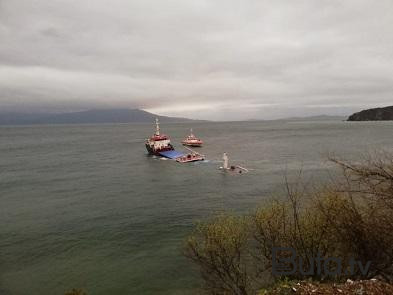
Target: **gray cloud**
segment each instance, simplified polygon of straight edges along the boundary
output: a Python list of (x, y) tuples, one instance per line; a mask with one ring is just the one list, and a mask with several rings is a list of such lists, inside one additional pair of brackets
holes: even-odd
[(278, 1), (255, 0), (242, 1), (226, 0), (207, 1), (175, 0), (156, 1), (146, 0), (88, 0), (84, 1), (68, 0), (0, 0), (0, 111), (66, 111), (100, 107), (136, 107), (168, 115), (177, 115), (208, 119), (226, 119), (269, 118), (321, 114), (345, 114), (367, 107), (388, 105), (393, 103), (393, 2), (389, 0), (320, 0)]

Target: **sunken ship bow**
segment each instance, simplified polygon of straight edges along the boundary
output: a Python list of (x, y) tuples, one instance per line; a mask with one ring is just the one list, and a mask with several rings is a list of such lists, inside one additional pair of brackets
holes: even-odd
[(174, 150), (174, 148), (171, 143), (170, 140), (169, 136), (168, 136), (164, 134), (160, 134), (160, 129), (158, 119), (156, 119), (156, 130), (154, 134), (149, 138), (146, 141), (145, 145), (147, 150), (150, 155), (155, 155), (159, 156), (161, 152), (167, 151)]

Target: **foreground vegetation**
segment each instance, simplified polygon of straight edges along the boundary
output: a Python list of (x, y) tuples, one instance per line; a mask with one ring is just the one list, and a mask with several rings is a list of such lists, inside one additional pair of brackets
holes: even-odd
[[(203, 289), (210, 294), (269, 294), (267, 290), (273, 294), (277, 288), (265, 289), (272, 284), (280, 284), (284, 278), (290, 282), (311, 280), (316, 284), (330, 282), (344, 282), (348, 279), (357, 280), (378, 277), (378, 281), (393, 283), (393, 156), (388, 154), (379, 154), (378, 156), (368, 157), (360, 163), (347, 163), (334, 158), (329, 159), (342, 170), (342, 177), (317, 191), (310, 191), (299, 185), (286, 185), (286, 198), (274, 200), (247, 216), (221, 215), (207, 222), (199, 224), (185, 243), (184, 253), (199, 269), (203, 282)], [(273, 247), (286, 247), (296, 250), (295, 262), (298, 267), (293, 273), (284, 275), (272, 275)], [(341, 266), (336, 263), (329, 263), (324, 271), (317, 271), (320, 266), (315, 259), (320, 254), (322, 258), (337, 257), (341, 259)], [(278, 260), (288, 258), (290, 254), (282, 250), (275, 256)], [(352, 260), (360, 261), (361, 265), (352, 266)]]
[(369, 280), (363, 280), (355, 281), (349, 280), (344, 283), (325, 283), (305, 281), (295, 282), (297, 281), (283, 281), (270, 288), (259, 291), (257, 295), (282, 295), (297, 294), (301, 295), (330, 294), (351, 295), (355, 294), (357, 295), (361, 294), (370, 295), (393, 294), (393, 285), (385, 282), (374, 279)]
[(72, 290), (65, 293), (64, 295), (87, 295), (87, 294), (84, 290), (80, 289), (72, 289)]

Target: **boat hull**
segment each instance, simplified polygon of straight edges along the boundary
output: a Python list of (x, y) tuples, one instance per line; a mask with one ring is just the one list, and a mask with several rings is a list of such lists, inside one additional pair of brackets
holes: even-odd
[(196, 147), (201, 147), (202, 145), (202, 143), (195, 143), (183, 142), (181, 143), (185, 146)]
[(168, 151), (173, 150), (174, 150), (173, 146), (171, 145), (168, 146), (164, 148), (156, 149), (148, 144), (146, 142), (145, 146), (149, 154), (149, 155), (153, 155), (160, 156), (160, 152)]
[(177, 162), (181, 163), (185, 163), (198, 161), (202, 161), (204, 160), (204, 156), (203, 155), (191, 154), (187, 154), (189, 155), (182, 156), (176, 159)]

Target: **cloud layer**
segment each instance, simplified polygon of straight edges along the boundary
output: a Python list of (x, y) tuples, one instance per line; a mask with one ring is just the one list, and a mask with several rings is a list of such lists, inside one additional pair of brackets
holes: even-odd
[(178, 115), (204, 119), (235, 120), (255, 118), (268, 119), (289, 116), (324, 114), (347, 114), (363, 108), (393, 104), (393, 2), (389, 0), (333, 0), (307, 1), (277, 0), (273, 1), (257, 0), (238, 1), (230, 0), (167, 0), (163, 1), (139, 0), (50, 0), (0, 0), (0, 111), (69, 111), (93, 108), (136, 107), (167, 115)]

